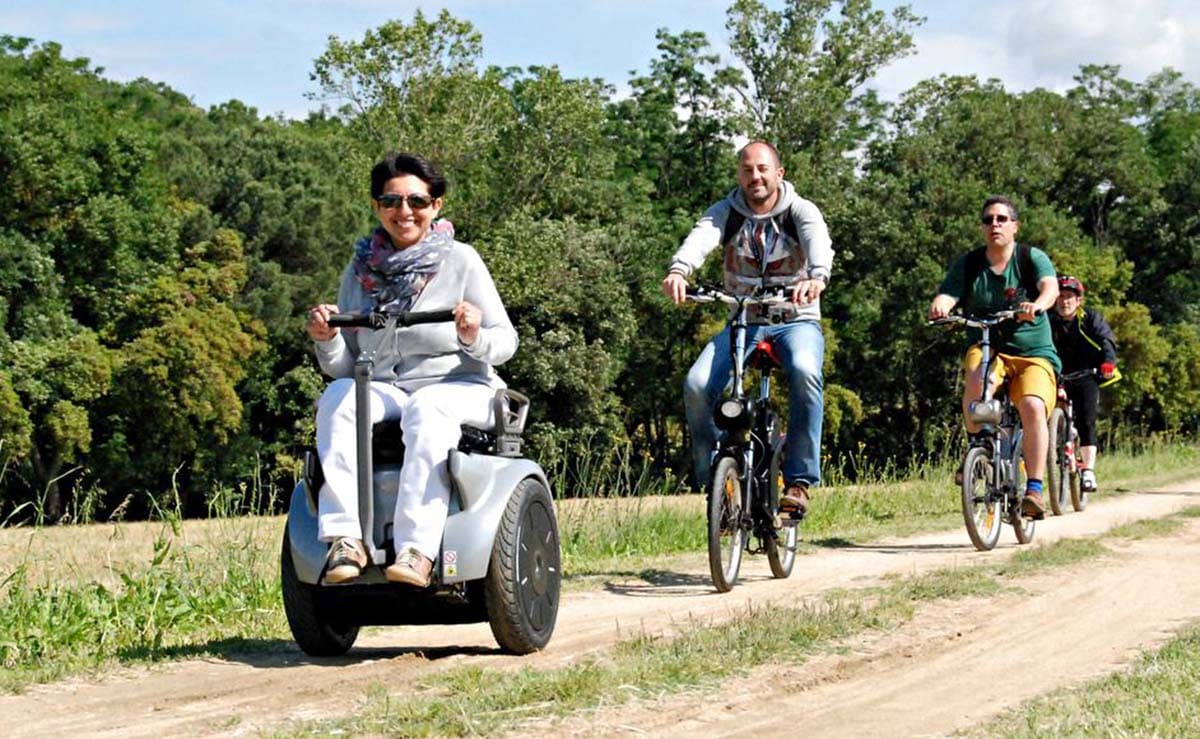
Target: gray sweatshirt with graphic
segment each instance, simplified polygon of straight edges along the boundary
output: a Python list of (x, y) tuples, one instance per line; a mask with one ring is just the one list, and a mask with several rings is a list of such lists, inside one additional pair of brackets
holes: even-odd
[[(492, 368), (514, 356), (518, 338), (488, 270), (477, 252), (470, 245), (455, 242), (436, 275), (423, 289), (411, 309), (416, 312), (449, 309), (464, 300), (478, 306), (483, 316), (477, 340), (470, 347), (460, 343), (453, 322), (429, 324), (393, 329), (342, 328), (330, 341), (316, 342), (316, 355), (323, 372), (334, 378), (351, 377), (359, 350), (375, 349), (374, 380), (391, 383), (410, 392), (426, 385), (449, 380), (484, 384), (498, 389), (506, 386)], [(337, 304), (340, 312), (366, 312), (373, 303), (357, 280), (351, 263), (342, 274)]]
[[(747, 295), (762, 287), (790, 286), (806, 278), (830, 278), (834, 251), (824, 218), (815, 204), (799, 196), (788, 181), (780, 183), (778, 202), (770, 212), (760, 215), (750, 209), (740, 188), (734, 188), (726, 198), (711, 206), (692, 229), (674, 256), (670, 269), (689, 277), (712, 251), (719, 247), (729, 214), (734, 210), (746, 217), (740, 229), (724, 247), (725, 288), (734, 294)], [(819, 300), (811, 304), (791, 306), (784, 320), (820, 320)], [(794, 240), (788, 233), (784, 221), (789, 210), (798, 238)]]

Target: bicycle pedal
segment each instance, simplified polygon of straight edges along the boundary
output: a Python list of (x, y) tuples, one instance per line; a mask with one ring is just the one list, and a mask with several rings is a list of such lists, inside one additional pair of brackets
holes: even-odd
[(781, 511), (774, 516), (773, 522), (776, 529), (791, 527), (798, 525), (805, 515), (795, 511)]

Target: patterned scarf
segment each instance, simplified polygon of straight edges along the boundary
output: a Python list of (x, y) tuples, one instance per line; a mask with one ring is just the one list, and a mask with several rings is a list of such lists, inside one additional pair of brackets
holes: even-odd
[(443, 221), (433, 226), (421, 242), (400, 250), (395, 249), (386, 231), (378, 226), (370, 236), (364, 237), (355, 244), (354, 275), (371, 299), (372, 307), (389, 311), (409, 311), (424, 287), (436, 276), (445, 257), (454, 245), (453, 227)]

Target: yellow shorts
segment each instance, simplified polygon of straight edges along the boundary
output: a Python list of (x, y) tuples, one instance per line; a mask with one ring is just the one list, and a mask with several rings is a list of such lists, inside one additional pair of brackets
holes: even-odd
[[(1057, 383), (1053, 366), (1047, 359), (1035, 357), (1021, 357), (998, 353), (993, 362), (992, 377), (998, 383), (1009, 377), (1009, 387), (1008, 394), (1014, 403), (1026, 395), (1032, 395), (1043, 399), (1047, 415), (1055, 408), (1057, 396)], [(964, 356), (963, 364), (965, 371), (969, 373), (978, 370), (982, 357), (982, 351), (979, 345), (972, 345)]]

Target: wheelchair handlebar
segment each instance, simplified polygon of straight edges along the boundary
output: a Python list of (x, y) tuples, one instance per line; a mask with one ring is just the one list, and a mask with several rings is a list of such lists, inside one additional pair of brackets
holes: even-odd
[(390, 320), (394, 319), (397, 326), (403, 327), (421, 324), (449, 322), (454, 320), (453, 310), (446, 310), (396, 312), (381, 310), (376, 310), (363, 313), (336, 313), (329, 316), (328, 322), (329, 326), (361, 327), (376, 329), (384, 328)]

